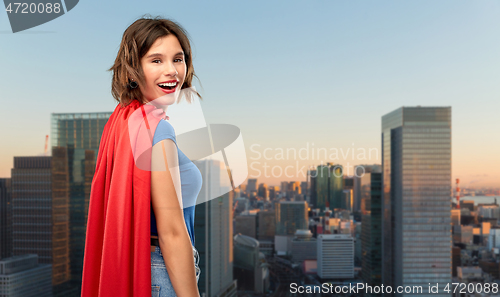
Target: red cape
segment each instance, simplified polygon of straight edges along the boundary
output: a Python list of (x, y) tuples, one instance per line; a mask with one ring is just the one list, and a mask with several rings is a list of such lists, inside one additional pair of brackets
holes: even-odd
[(150, 233), (151, 177), (150, 169), (152, 138), (159, 120), (164, 117), (164, 113), (150, 105), (143, 105), (134, 99), (127, 107), (117, 106), (105, 126), (100, 142), (95, 174), (92, 182), (88, 214), (81, 297), (151, 297), (151, 288)]

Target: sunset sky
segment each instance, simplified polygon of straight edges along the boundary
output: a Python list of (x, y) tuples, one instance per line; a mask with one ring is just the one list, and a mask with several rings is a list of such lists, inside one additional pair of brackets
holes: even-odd
[[(134, 20), (147, 13), (175, 19), (188, 31), (192, 40), (195, 70), (202, 84), (194, 83), (203, 96), (202, 106), (207, 122), (233, 124), (241, 129), (247, 153), (250, 177), (255, 177), (264, 164), (284, 169), (292, 165), (293, 177), (259, 177), (259, 181), (278, 186), (281, 180), (306, 180), (295, 171), (301, 167), (330, 162), (346, 165), (381, 163), (381, 117), (401, 106), (452, 106), (452, 162), (453, 178), (460, 178), (463, 187), (500, 187), (500, 38), (500, 1), (458, 1), (449, 1), (207, 1), (150, 1), (139, 5), (135, 0), (110, 3), (81, 0), (74, 9), (53, 21), (19, 33), (12, 34), (6, 11), (0, 14), (0, 95), (2, 106), (0, 110), (0, 177), (9, 177), (14, 156), (31, 156), (43, 153), (46, 134), (50, 134), (50, 113), (113, 111), (116, 104), (110, 93), (111, 74), (106, 71), (114, 61), (123, 32)], [(338, 160), (309, 155), (306, 160), (292, 156), (283, 160), (275, 155), (281, 150), (298, 151), (309, 147), (309, 151), (320, 148), (330, 152), (338, 151)], [(371, 157), (360, 160), (358, 153), (372, 149)]]

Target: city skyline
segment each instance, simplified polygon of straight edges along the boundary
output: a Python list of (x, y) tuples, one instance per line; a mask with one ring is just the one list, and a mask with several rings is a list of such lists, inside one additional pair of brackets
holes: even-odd
[[(199, 2), (188, 10), (173, 5), (159, 12), (157, 3), (145, 3), (139, 6), (131, 2), (115, 7), (105, 2), (98, 13), (90, 3), (80, 3), (68, 14), (33, 29), (11, 34), (7, 16), (0, 18), (0, 36), (5, 44), (0, 50), (0, 63), (5, 70), (0, 75), (4, 106), (0, 111), (3, 125), (11, 128), (1, 130), (0, 177), (9, 177), (14, 156), (35, 156), (43, 153), (45, 136), (50, 133), (50, 113), (111, 112), (116, 105), (110, 94), (110, 73), (106, 71), (114, 60), (124, 29), (137, 18), (146, 13), (173, 18), (185, 27), (193, 40), (194, 66), (202, 85), (195, 80), (195, 85), (204, 97), (202, 102), (207, 123), (230, 123), (240, 127), (249, 159), (255, 155), (251, 150), (252, 145), (260, 145), (260, 149), (301, 149), (308, 144), (327, 149), (370, 148), (379, 148), (378, 158), (351, 164), (380, 164), (380, 117), (389, 111), (404, 106), (452, 106), (453, 120), (452, 179), (460, 178), (463, 187), (497, 187), (500, 181), (499, 129), (496, 112), (500, 107), (497, 70), (500, 65), (500, 41), (492, 37), (500, 28), (500, 4), (496, 1), (469, 2), (465, 1), (413, 2), (380, 1), (376, 3), (326, 3), (304, 7), (303, 3), (296, 1), (286, 5), (263, 3), (222, 3), (215, 5)], [(268, 166), (295, 166), (295, 160), (269, 160)], [(302, 180), (283, 177), (265, 179), (268, 184), (278, 185), (281, 180)], [(299, 167), (320, 164), (321, 160), (299, 161)], [(42, 68), (44, 76), (35, 78), (29, 71)], [(346, 167), (349, 160), (340, 158), (338, 163)], [(89, 14), (95, 15), (95, 22), (87, 22)], [(302, 87), (297, 87), (298, 81), (304, 82)], [(302, 22), (296, 21), (299, 14)]]
[[(274, 186), (279, 186), (282, 181), (307, 181), (307, 171), (321, 165), (325, 165), (329, 163), (341, 165), (346, 168), (344, 176), (354, 176), (355, 172), (354, 167), (361, 165), (381, 165), (381, 157), (380, 148), (372, 147), (367, 148), (361, 147), (355, 147), (353, 142), (350, 147), (315, 147), (315, 144), (307, 142), (304, 146), (280, 148), (263, 147), (259, 144), (252, 144), (247, 152), (249, 175), (247, 179), (257, 179), (264, 183)], [(453, 175), (453, 183), (455, 178), (461, 178), (463, 186), (474, 189), (486, 188), (499, 189), (500, 183), (494, 181), (490, 183), (479, 183), (475, 186), (476, 181), (469, 182), (465, 181), (459, 176)], [(15, 155), (12, 156), (12, 164), (14, 157), (47, 156), (51, 156), (51, 150), (49, 149), (47, 154)], [(112, 112), (85, 113), (71, 112), (69, 114), (80, 116), (90, 114), (99, 114), (106, 115)], [(55, 133), (49, 133), (48, 145), (54, 145), (57, 141), (57, 137), (51, 135)], [(11, 178), (10, 173), (13, 167), (8, 169), (9, 175), (0, 178)], [(64, 113), (51, 113), (51, 117), (60, 115), (64, 115)], [(331, 158), (321, 159), (320, 156), (329, 157)], [(274, 171), (275, 167), (279, 167), (279, 169)], [(286, 173), (293, 172), (291, 176)], [(435, 107), (433, 106), (421, 106), (424, 107)], [(406, 108), (411, 106), (400, 107)]]

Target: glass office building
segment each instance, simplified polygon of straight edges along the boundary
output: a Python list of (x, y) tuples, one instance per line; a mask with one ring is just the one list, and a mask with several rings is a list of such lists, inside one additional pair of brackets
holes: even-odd
[(90, 188), (95, 169), (95, 164), (98, 152), (100, 140), (104, 127), (112, 112), (101, 112), (99, 113), (53, 113), (51, 116), (51, 140), (52, 146), (65, 147), (67, 151), (68, 163), (69, 199), (70, 222), (69, 226), (70, 230), (70, 256), (71, 278), (74, 283), (79, 286), (81, 282), (87, 217), (90, 194)]
[[(363, 193), (363, 203), (364, 207), (362, 215), (361, 233), (362, 249), (362, 278), (364, 282), (371, 286), (382, 286), (382, 280), (382, 218), (381, 214), (382, 204), (382, 174), (380, 171), (376, 172), (371, 171), (363, 176), (364, 179), (370, 179), (362, 185)], [(366, 296), (374, 297), (375, 296), (382, 296), (382, 294), (368, 293)]]
[[(451, 107), (402, 107), (382, 117), (382, 140), (383, 196), (382, 206), (383, 218), (383, 234), (382, 238), (383, 252), (383, 284), (395, 287), (401, 285), (421, 285), (424, 289), (424, 294), (414, 294), (416, 296), (442, 296), (449, 295), (442, 291), (445, 284), (451, 282), (451, 202)], [(440, 283), (439, 294), (426, 294), (428, 283)], [(388, 295), (405, 296), (414, 296), (411, 294), (393, 294)]]
[(276, 235), (294, 236), (297, 230), (308, 230), (308, 206), (307, 202), (303, 201), (281, 201), (275, 204)]
[(198, 287), (201, 296), (212, 297), (236, 297), (237, 292), (236, 283), (233, 277), (233, 214), (232, 209), (234, 192), (229, 192), (229, 188), (225, 188), (224, 178), (228, 178), (227, 171), (224, 163), (208, 159), (203, 160), (198, 160), (194, 162), (200, 171), (202, 175), (203, 184), (199, 194), (195, 208), (194, 231), (195, 229), (195, 246), (199, 253), (199, 267), (201, 271)]
[(319, 208), (322, 213), (324, 212), (326, 206), (328, 206), (330, 210), (337, 208), (342, 208), (343, 190), (343, 169), (342, 165), (333, 165), (327, 162), (327, 165), (320, 165), (317, 167), (315, 180), (316, 186), (316, 204), (313, 208)]
[(309, 191), (308, 198), (309, 198), (307, 201), (309, 205), (313, 208), (317, 208), (317, 170), (308, 170), (307, 173), (307, 178), (309, 185), (308, 184)]
[(20, 256), (28, 254), (37, 254), (39, 263), (52, 264), (51, 274), (52, 285), (59, 285), (70, 280), (69, 257), (69, 225), (67, 167), (67, 157), (65, 148), (53, 147), (51, 156), (14, 157), (14, 167), (11, 172), (12, 202), (12, 222), (13, 252), (14, 256)]
[(0, 260), (12, 256), (12, 219), (11, 186), (11, 178), (0, 178)]

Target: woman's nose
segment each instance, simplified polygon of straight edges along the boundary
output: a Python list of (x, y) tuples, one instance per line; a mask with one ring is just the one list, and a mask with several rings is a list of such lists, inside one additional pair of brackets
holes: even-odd
[(166, 63), (165, 71), (165, 75), (170, 76), (176, 76), (178, 73), (174, 64), (172, 63)]

